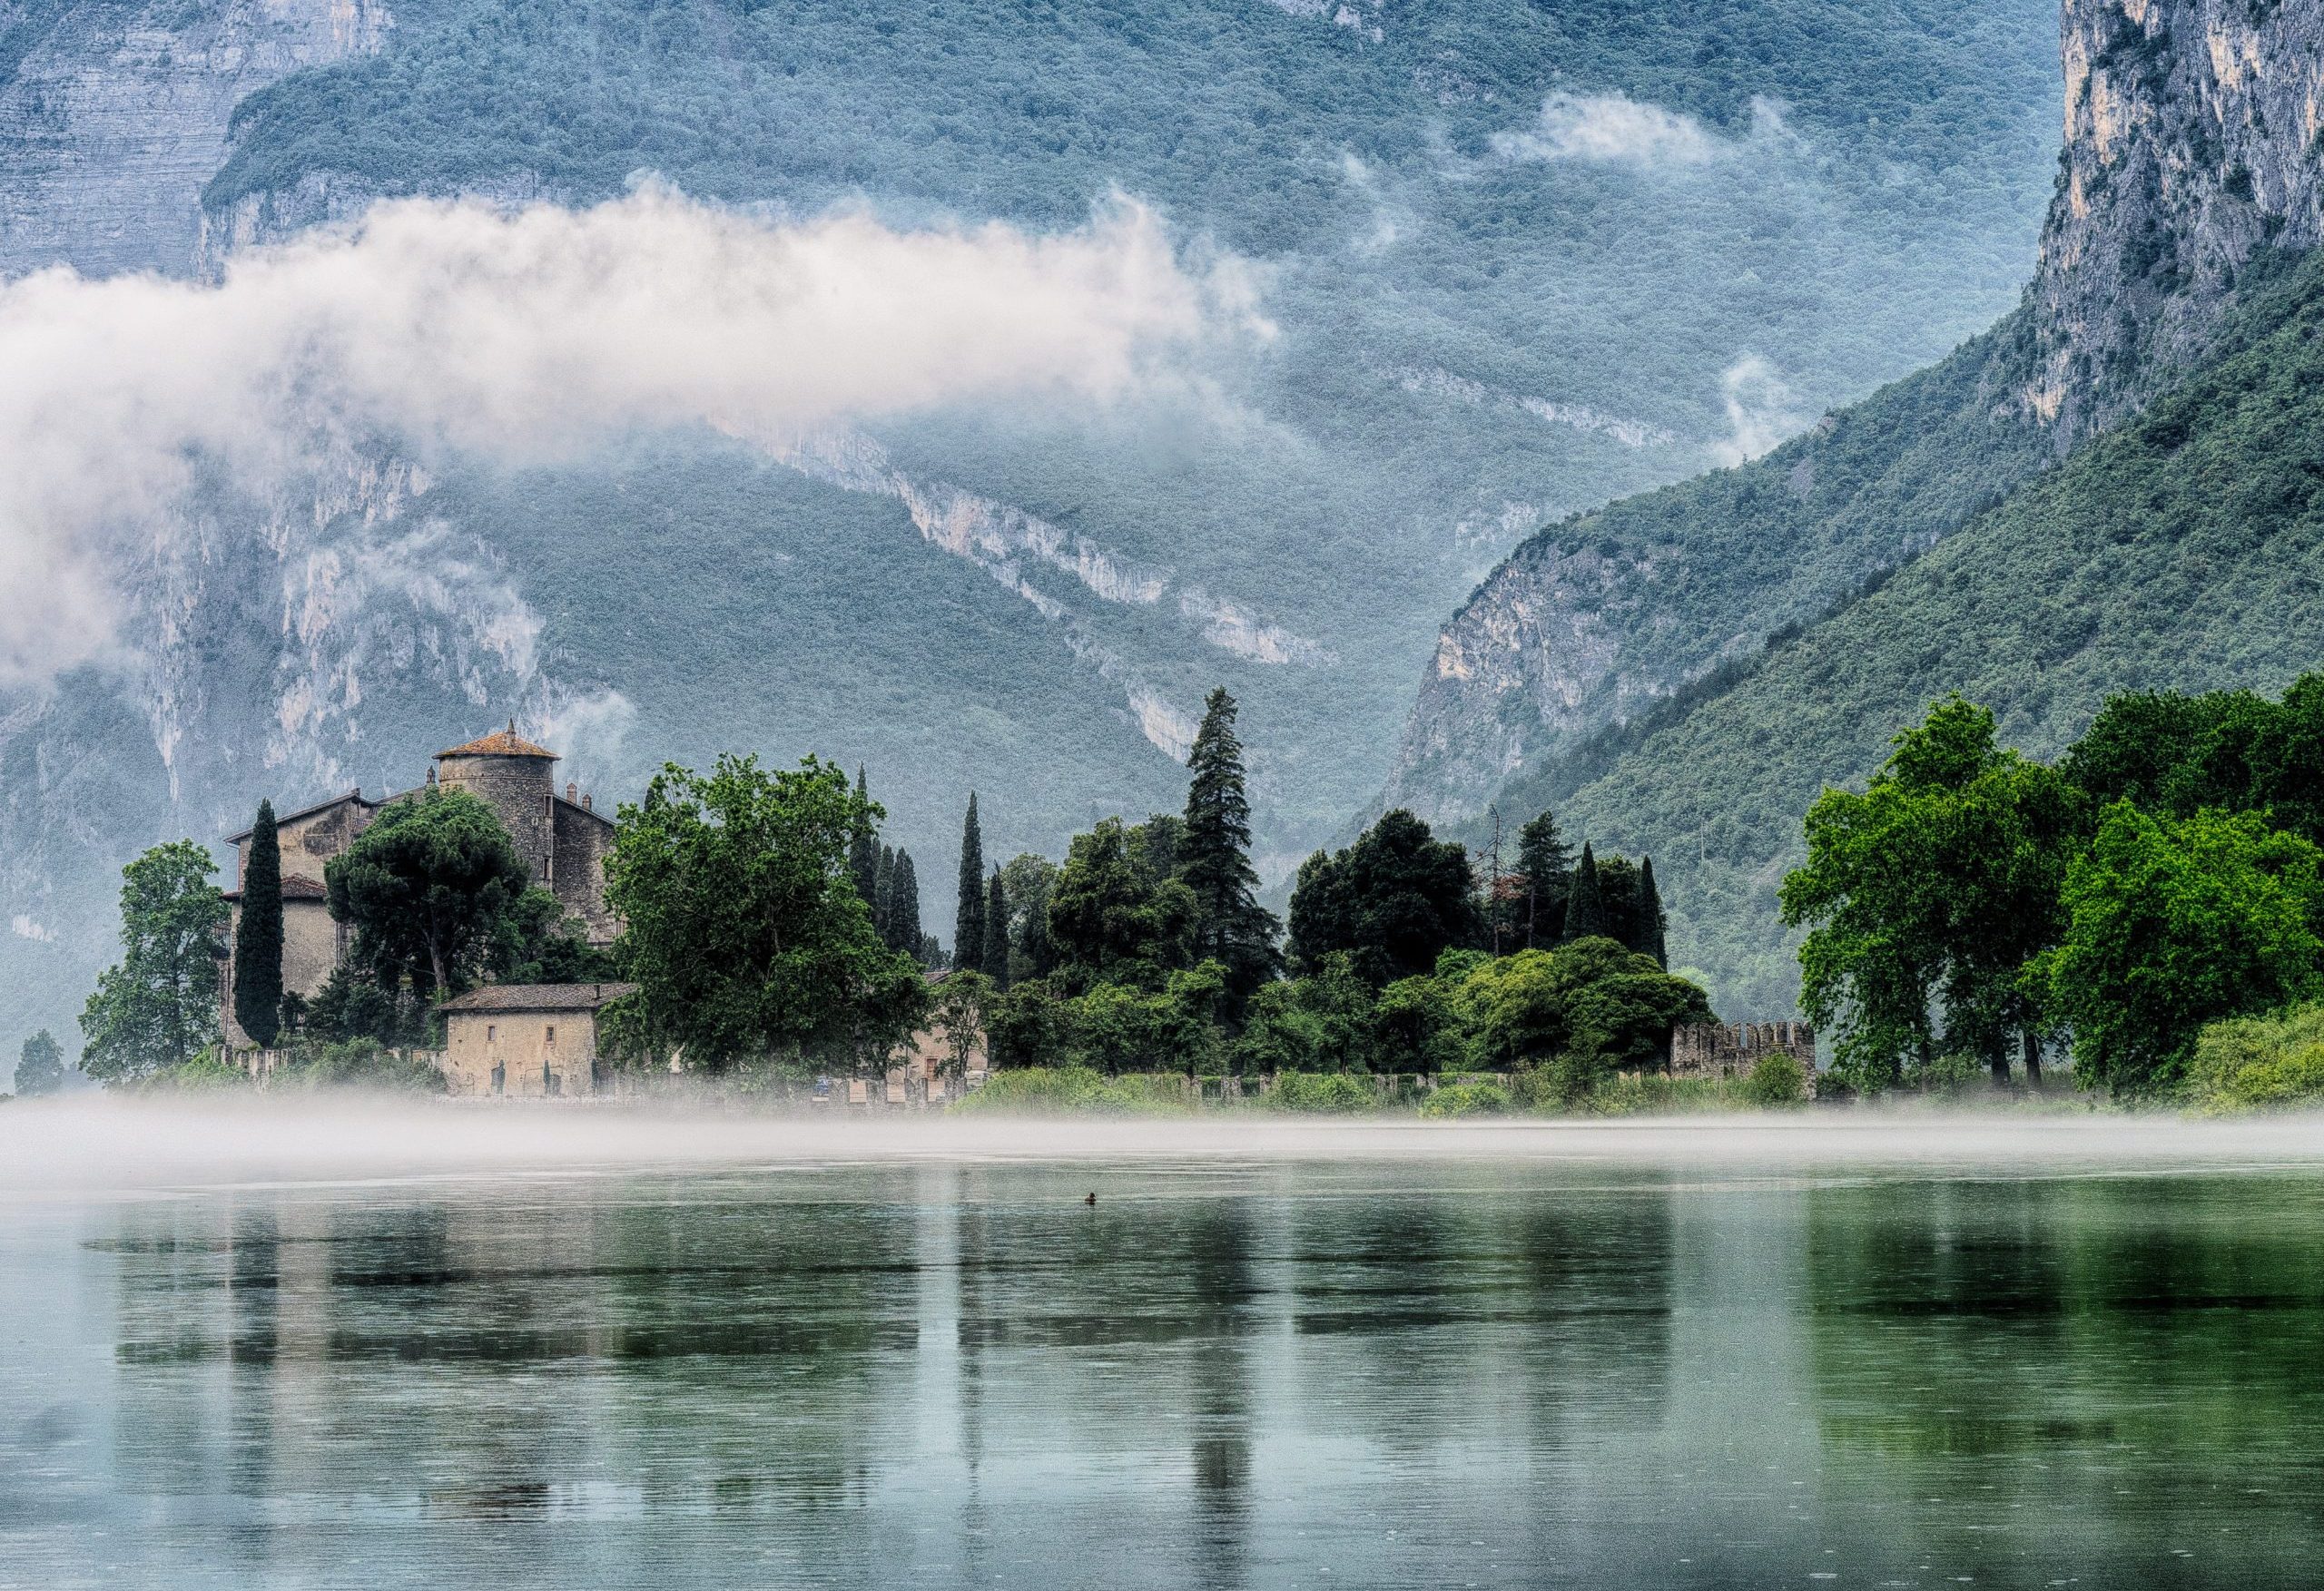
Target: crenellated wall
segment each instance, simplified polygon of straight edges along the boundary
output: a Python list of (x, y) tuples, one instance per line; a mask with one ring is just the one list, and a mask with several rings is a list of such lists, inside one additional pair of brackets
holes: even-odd
[(1816, 1040), (1813, 1026), (1800, 1021), (1784, 1021), (1740, 1024), (1690, 1024), (1672, 1029), (1670, 1071), (1673, 1076), (1715, 1078), (1746, 1076), (1762, 1057), (1777, 1054), (1792, 1056), (1812, 1076), (1816, 1063)]

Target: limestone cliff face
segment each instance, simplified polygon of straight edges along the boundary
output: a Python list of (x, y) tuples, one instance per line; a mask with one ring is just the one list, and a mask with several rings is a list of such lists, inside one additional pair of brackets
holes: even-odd
[(94, 276), (141, 269), (180, 274), (193, 267), (204, 230), (199, 193), (226, 156), (228, 120), (238, 100), (297, 68), (377, 49), (391, 22), (386, 0), (20, 0), (0, 2), (0, 143), (10, 154), (0, 169), (0, 276), (64, 263)]
[[(1949, 414), (1915, 399), (1879, 421), (1896, 429), (1880, 491), (1827, 504), (1825, 432), (1863, 428), (1876, 401), (1843, 413), (1738, 475), (1734, 487), (1690, 493), (1686, 508), (1657, 508), (1659, 493), (1590, 518), (1596, 548), (1576, 555), (1571, 538), (1537, 535), (1492, 574), (1446, 626), (1423, 680), (1384, 801), (1442, 820), (1473, 816), (1519, 767), (1541, 762), (1751, 648), (1777, 625), (1811, 615), (1858, 581), (1909, 558), (1994, 498), (1990, 489), (2135, 411), (2201, 357), (2240, 287), (2275, 257), (2324, 241), (2324, 0), (2064, 0), (2061, 26), (2066, 113), (2060, 176), (2025, 302), (1947, 388)], [(2018, 460), (1965, 494), (1955, 484), (1964, 463), (2018, 449)], [(1738, 554), (1725, 507), (1752, 500), (1757, 546)], [(1919, 447), (1912, 432), (1950, 427), (1945, 447)], [(1656, 544), (1624, 539), (1623, 525), (1644, 525), (1665, 537)], [(1943, 514), (1925, 512), (1928, 499), (1956, 494)]]
[(2062, 17), (2066, 119), (2061, 175), (2031, 293), (2041, 363), (2024, 399), (2070, 441), (2132, 413), (2202, 351), (2242, 277), (2265, 250), (2304, 250), (2324, 238), (2324, 0), (2064, 0)]

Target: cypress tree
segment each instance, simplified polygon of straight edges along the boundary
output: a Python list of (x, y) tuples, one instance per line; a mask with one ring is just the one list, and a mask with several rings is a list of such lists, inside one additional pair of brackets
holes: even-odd
[(878, 919), (877, 877), (878, 844), (874, 827), (869, 810), (868, 786), (863, 767), (860, 763), (855, 791), (858, 808), (851, 835), (849, 851), (850, 875), (859, 894), (874, 913), (875, 925)]
[(282, 999), (283, 924), (280, 846), (275, 817), (270, 801), (261, 800), (251, 832), (241, 883), (241, 909), (234, 938), (232, 1005), (237, 1024), (259, 1048), (273, 1048), (280, 1033)]
[(893, 945), (891, 903), (895, 862), (895, 852), (884, 843), (878, 846), (873, 869), (873, 884), (870, 898), (874, 928), (883, 943)]
[(953, 947), (953, 966), (963, 969), (979, 967), (987, 958), (986, 889), (977, 798), (972, 791), (969, 799), (959, 865), (956, 922)]
[(1019, 948), (1027, 959), (1029, 974), (1035, 978), (1046, 977), (1055, 966), (1054, 949), (1049, 938), (1046, 898), (1035, 902), (1028, 910), (1026, 922)]
[(923, 952), (916, 871), (908, 850), (896, 851), (891, 879), (889, 904), (889, 943), (894, 948), (920, 958)]
[(990, 875), (983, 913), (983, 938), (980, 965), (984, 974), (992, 980), (997, 989), (1007, 989), (1009, 982), (1009, 914), (1001, 872), (996, 868)]
[(1177, 876), (1195, 895), (1194, 952), (1197, 958), (1216, 958), (1226, 969), (1230, 997), (1236, 1007), (1276, 968), (1275, 919), (1256, 903), (1257, 875), (1248, 858), (1251, 832), (1246, 774), (1236, 724), (1238, 705), (1224, 688), (1215, 688), (1206, 698), (1205, 715), (1189, 753), (1190, 785), (1177, 848)]
[(1636, 915), (1638, 950), (1650, 956), (1667, 970), (1666, 917), (1660, 902), (1651, 861), (1649, 857), (1642, 859), (1638, 886), (1638, 907)]
[(1607, 930), (1607, 918), (1601, 896), (1598, 869), (1591, 846), (1585, 842), (1573, 879), (1564, 924), (1563, 938), (1568, 940), (1587, 937), (1602, 936)]

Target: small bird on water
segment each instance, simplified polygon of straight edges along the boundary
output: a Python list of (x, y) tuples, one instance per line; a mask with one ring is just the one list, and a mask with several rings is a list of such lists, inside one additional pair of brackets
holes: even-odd
[(1088, 1205), (1094, 1207), (1097, 1202), (1097, 1196), (1094, 1191), (1087, 1194), (1084, 1203)]

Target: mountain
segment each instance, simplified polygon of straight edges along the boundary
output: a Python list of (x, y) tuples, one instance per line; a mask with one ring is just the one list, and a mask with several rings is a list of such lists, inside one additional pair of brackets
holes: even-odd
[(968, 787), (985, 784), (989, 846), (1051, 850), (1095, 815), (1177, 804), (1181, 753), (1205, 689), (1224, 683), (1243, 699), (1264, 864), (1280, 874), (1388, 776), (1397, 722), (1443, 612), (1537, 524), (1767, 449), (1808, 417), (1930, 360), (2008, 307), (2033, 256), (2059, 101), (2047, 0), (2004, 0), (1969, 13), (1929, 0), (1726, 0), (1709, 5), (1402, 0), (0, 0), (0, 275), (60, 266), (213, 280), (231, 259), (407, 194), (586, 206), (648, 181), (769, 218), (858, 207), (898, 224), (1070, 231), (1119, 195), (1157, 211), (1186, 260), (1244, 266), (1273, 337), (1213, 350), (1197, 380), (1099, 412), (950, 407), (758, 448), (681, 427), (647, 430), (577, 467), (426, 456), (392, 437), (352, 436), (293, 480), (240, 480), (212, 460), (125, 545), (125, 654), (0, 696), (0, 1042), (41, 1023), (64, 1033), (107, 948), (117, 868), (155, 839), (238, 829), (256, 803), (411, 783), (430, 751), (514, 714), (607, 801), (635, 792), (652, 766), (732, 749), (862, 761), (927, 877), (942, 877)]
[(1773, 893), (1798, 850), (1798, 818), (1819, 787), (1867, 775), (1895, 731), (1951, 689), (1992, 705), (2015, 742), (2039, 754), (2064, 745), (2110, 692), (2142, 688), (2279, 687), (2324, 656), (2314, 430), (2319, 269), (2303, 257), (2324, 234), (2316, 112), (2324, 5), (2074, 5), (2065, 11), (2067, 140), (2035, 276), (2018, 311), (1937, 365), (1840, 412), (1755, 463), (1626, 502), (1541, 533), (1492, 575), (1443, 633), (1389, 792), (1469, 822), (1486, 799), (1515, 816), (1549, 803), (1601, 846), (1653, 853), (1673, 917), (1672, 954), (1707, 970), (1727, 1008), (1769, 1015), (1787, 1009), (1797, 985)]

